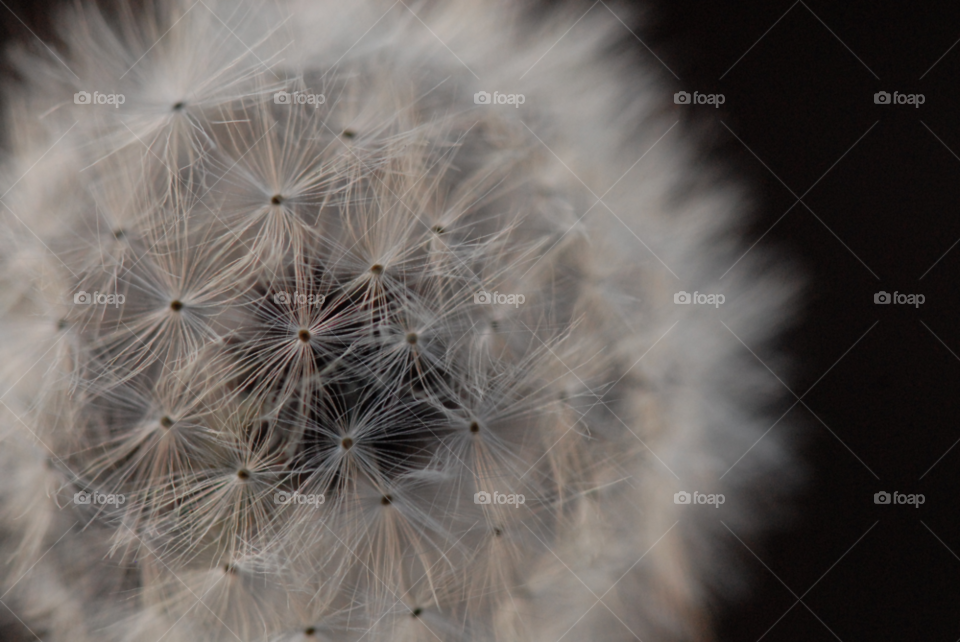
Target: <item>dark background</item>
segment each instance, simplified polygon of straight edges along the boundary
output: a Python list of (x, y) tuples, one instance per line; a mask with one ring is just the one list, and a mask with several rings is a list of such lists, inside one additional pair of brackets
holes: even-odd
[[(682, 119), (708, 123), (717, 140), (712, 154), (750, 182), (760, 205), (746, 239), (750, 244), (769, 230), (757, 246), (799, 258), (808, 279), (804, 313), (779, 347), (795, 357), (797, 368), (787, 383), (800, 396), (829, 371), (784, 420), (798, 423), (810, 439), (805, 456), (810, 478), (790, 527), (765, 541), (744, 539), (760, 560), (746, 550), (742, 565), (750, 571), (755, 587), (747, 600), (727, 606), (721, 618), (721, 641), (916, 640), (954, 642), (960, 637), (960, 523), (956, 518), (960, 446), (950, 450), (960, 437), (960, 296), (960, 244), (948, 251), (960, 238), (960, 84), (960, 45), (947, 52), (960, 38), (960, 2), (832, 2), (822, 1), (706, 2), (656, 1), (637, 34), (680, 79), (664, 73), (678, 89), (725, 94), (723, 107), (685, 106), (677, 110)], [(923, 93), (926, 102), (921, 107), (873, 104), (874, 92)], [(924, 493), (922, 507), (874, 505), (874, 492)], [(927, 300), (919, 307), (874, 304), (874, 292), (922, 293)], [(664, 67), (631, 35), (640, 58)]]
[[(749, 574), (754, 589), (742, 600), (717, 602), (722, 641), (916, 640), (954, 642), (960, 637), (960, 520), (956, 520), (960, 441), (960, 309), (956, 288), (960, 280), (960, 187), (960, 87), (960, 2), (829, 2), (825, 0), (716, 2), (651, 0), (640, 19), (624, 17), (642, 43), (625, 29), (621, 45), (679, 90), (725, 94), (724, 106), (676, 106), (677, 117), (693, 128), (705, 129), (713, 146), (705, 154), (751, 186), (757, 205), (745, 242), (793, 258), (802, 266), (808, 286), (798, 321), (779, 344), (759, 353), (765, 362), (775, 348), (794, 357), (793, 373), (778, 373), (800, 397), (814, 386), (783, 422), (801, 427), (808, 441), (803, 454), (809, 477), (787, 528), (767, 538), (745, 538), (741, 565)], [(50, 37), (48, 0), (1, 0), (0, 35), (6, 41)], [(874, 492), (923, 493), (923, 507), (874, 505)], [(923, 293), (923, 306), (874, 305), (874, 292)], [(923, 93), (922, 106), (873, 104), (874, 92)], [(583, 11), (623, 11), (623, 5), (583, 2)]]

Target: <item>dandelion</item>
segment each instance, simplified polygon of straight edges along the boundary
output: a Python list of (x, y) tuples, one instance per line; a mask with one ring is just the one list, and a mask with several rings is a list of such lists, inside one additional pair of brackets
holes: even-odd
[[(748, 345), (766, 341), (786, 313), (792, 282), (761, 266), (757, 249), (723, 281), (724, 309), (674, 306), (673, 291), (707, 291), (736, 256), (725, 230), (742, 205), (731, 189), (710, 184), (693, 168), (685, 142), (660, 137), (670, 126), (653, 104), (669, 94), (646, 72), (602, 52), (620, 24), (597, 13), (584, 16), (569, 39), (563, 10), (533, 30), (513, 4), (333, 2), (174, 1), (109, 12), (84, 4), (63, 13), (63, 55), (19, 52), (21, 91), (5, 113), (10, 136), (0, 175), (0, 486), (2, 591), (20, 619), (48, 640), (414, 640), (698, 639), (707, 629), (709, 604), (735, 574), (722, 552), (720, 520), (673, 504), (678, 481), (727, 495), (722, 519), (740, 533), (761, 527), (757, 500), (789, 487), (790, 460), (777, 434), (765, 435), (763, 372), (715, 317), (721, 314)], [(473, 100), (486, 87), (526, 96), (505, 107)], [(74, 93), (124, 94), (111, 104), (70, 100)], [(314, 96), (310, 102), (275, 99), (292, 91)], [(85, 492), (124, 500), (87, 503)]]

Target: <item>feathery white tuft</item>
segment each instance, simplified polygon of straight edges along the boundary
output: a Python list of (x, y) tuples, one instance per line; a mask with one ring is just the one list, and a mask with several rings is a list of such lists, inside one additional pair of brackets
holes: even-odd
[[(771, 338), (789, 310), (795, 282), (751, 253), (719, 280), (744, 249), (732, 234), (745, 206), (741, 193), (706, 176), (663, 107), (669, 95), (651, 73), (603, 51), (623, 27), (608, 11), (576, 16), (565, 9), (535, 20), (516, 2), (171, 1), (106, 11), (87, 4), (62, 14), (62, 55), (15, 53), (24, 81), (12, 88), (0, 185), (0, 437), (3, 587), (19, 617), (46, 640), (338, 640), (699, 640), (709, 629), (713, 595), (738, 583), (720, 543), (730, 541), (714, 508), (677, 506), (672, 495), (682, 489), (725, 494), (722, 521), (740, 535), (766, 525), (770, 504), (794, 477), (784, 444), (761, 409), (780, 393), (739, 340), (754, 349)], [(673, 304), (680, 290), (724, 293), (723, 309)], [(524, 94), (521, 106), (475, 103), (474, 93)], [(102, 104), (72, 100), (78, 92), (124, 97)], [(483, 491), (511, 497), (510, 503), (476, 503)], [(123, 501), (77, 503), (80, 492)], [(283, 91), (314, 100), (277, 101)]]

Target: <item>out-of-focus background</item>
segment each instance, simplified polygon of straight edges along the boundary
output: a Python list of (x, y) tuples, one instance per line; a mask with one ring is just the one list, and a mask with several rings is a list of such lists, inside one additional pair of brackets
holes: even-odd
[[(610, 46), (627, 50), (677, 92), (723, 95), (723, 105), (665, 104), (687, 128), (702, 134), (702, 161), (750, 184), (755, 201), (754, 216), (742, 231), (746, 245), (778, 252), (804, 266), (808, 282), (804, 312), (777, 347), (794, 358), (794, 371), (773, 371), (790, 389), (774, 416), (788, 413), (774, 431), (797, 425), (808, 439), (803, 453), (810, 481), (796, 500), (791, 523), (768, 538), (742, 542), (729, 538), (754, 586), (745, 600), (718, 602), (721, 641), (920, 640), (952, 642), (960, 638), (960, 500), (960, 117), (960, 4), (807, 0), (699, 2), (688, 0), (645, 0), (642, 16), (630, 18), (624, 4), (582, 1), (582, 12), (609, 12), (623, 18), (623, 38)], [(0, 36), (5, 44), (52, 38), (50, 15), (57, 3), (47, 0), (0, 0)], [(876, 492), (924, 495), (922, 506), (874, 503)], [(32, 639), (9, 614), (0, 613), (0, 639)], [(920, 305), (874, 303), (879, 292), (924, 295)], [(877, 92), (888, 92), (891, 104), (876, 103)], [(762, 350), (757, 358), (773, 363)]]
[[(799, 422), (811, 440), (805, 454), (812, 480), (798, 502), (793, 525), (765, 542), (746, 541), (741, 564), (755, 577), (751, 598), (725, 611), (720, 639), (734, 641), (922, 640), (955, 642), (960, 636), (960, 483), (960, 149), (960, 4), (804, 0), (725, 2), (655, 1), (636, 44), (637, 55), (660, 67), (682, 91), (724, 94), (723, 106), (677, 106), (677, 118), (703, 125), (714, 137), (714, 157), (751, 182), (758, 200), (757, 214), (745, 240), (801, 259), (809, 277), (805, 315), (781, 345), (797, 360), (795, 373), (776, 372), (801, 399), (783, 420)], [(880, 492), (924, 495), (923, 506), (874, 504), (874, 494)], [(876, 293), (924, 294), (922, 305), (874, 304)], [(892, 103), (894, 93), (924, 95), (920, 105)], [(876, 92), (890, 93), (891, 104), (876, 104)], [(784, 411), (797, 399), (788, 393)]]

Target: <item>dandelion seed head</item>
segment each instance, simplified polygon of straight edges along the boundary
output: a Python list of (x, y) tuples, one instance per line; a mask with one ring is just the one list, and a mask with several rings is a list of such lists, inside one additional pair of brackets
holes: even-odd
[[(511, 2), (391, 4), (377, 1), (151, 2), (136, 10), (120, 0), (116, 12), (83, 3), (63, 13), (63, 58), (20, 52), (21, 90), (5, 112), (9, 138), (0, 175), (0, 368), (1, 514), (0, 550), (11, 560), (0, 579), (33, 627), (51, 640), (516, 640), (701, 638), (711, 600), (734, 574), (717, 544), (717, 521), (678, 513), (672, 499), (678, 481), (728, 494), (725, 521), (739, 532), (759, 528), (751, 503), (792, 470), (783, 441), (767, 435), (760, 403), (774, 394), (758, 364), (745, 359), (723, 326), (672, 303), (680, 273), (686, 290), (719, 288), (716, 272), (740, 253), (727, 233), (743, 206), (736, 189), (710, 182), (698, 168), (688, 139), (660, 138), (670, 126), (658, 101), (669, 95), (650, 72), (612, 55), (605, 45), (623, 27), (607, 13), (530, 18)], [(788, 309), (793, 282), (761, 263), (757, 249), (722, 283), (739, 337), (752, 345), (772, 336)], [(474, 102), (484, 89), (527, 95), (521, 107)], [(84, 104), (81, 92), (125, 97), (121, 104)], [(601, 611), (589, 586), (611, 591)], [(728, 479), (717, 480), (749, 448)], [(578, 36), (563, 37), (575, 19)]]

